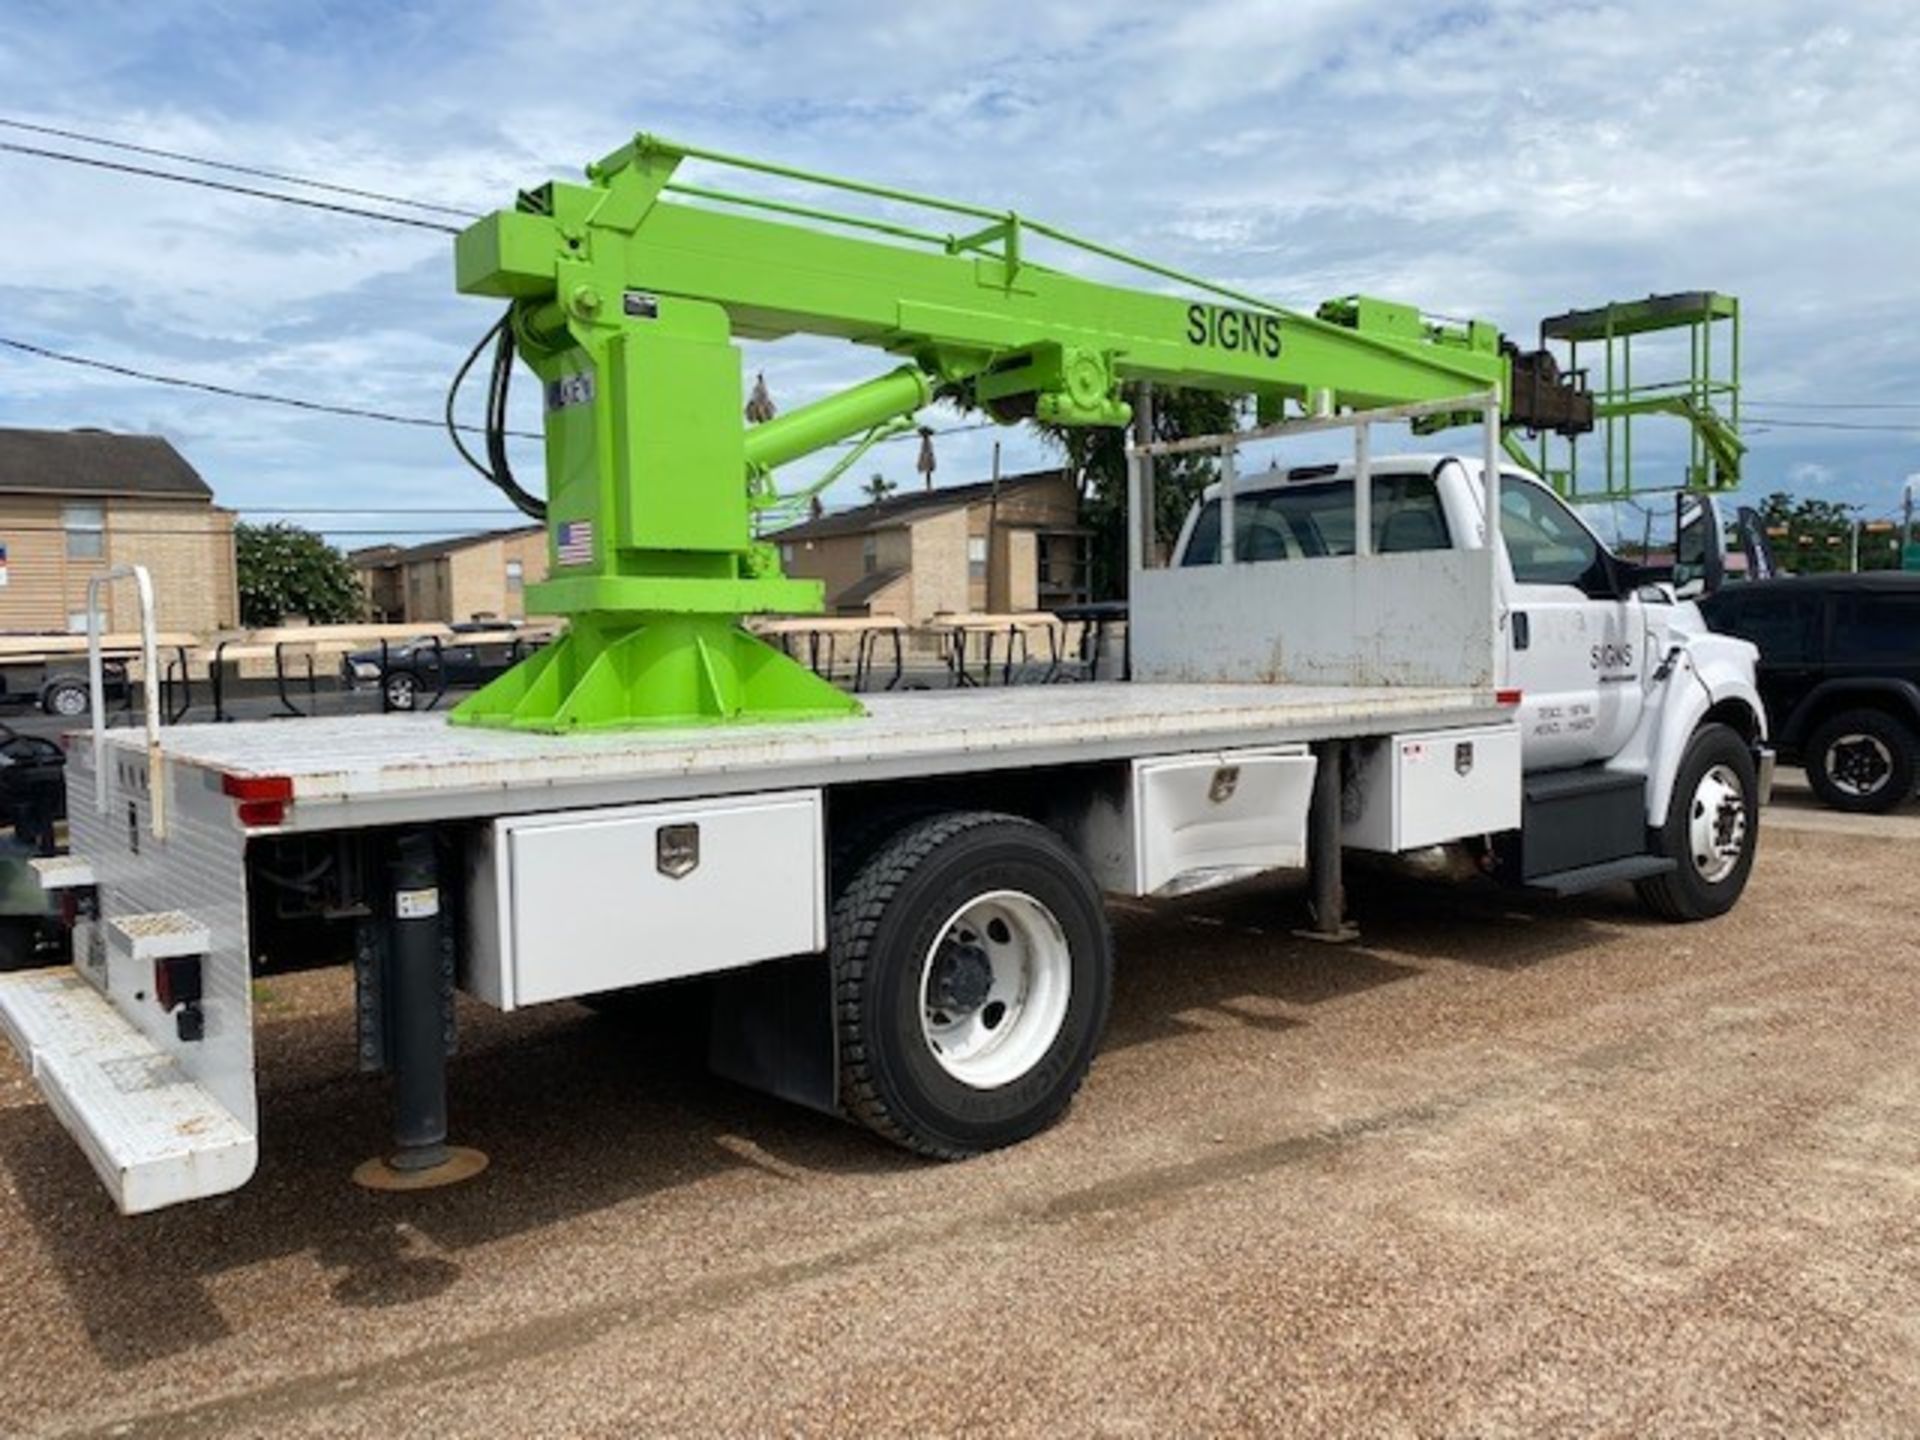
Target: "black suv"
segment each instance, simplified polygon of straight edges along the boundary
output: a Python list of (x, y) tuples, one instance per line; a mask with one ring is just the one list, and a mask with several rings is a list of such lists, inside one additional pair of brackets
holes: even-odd
[(1811, 786), (1825, 804), (1846, 811), (1883, 813), (1913, 796), (1920, 748), (1920, 575), (1891, 573), (1776, 578), (1728, 587), (1700, 602), (1712, 628), (1748, 639), (1759, 647), (1758, 683), (1781, 758), (1805, 766)]

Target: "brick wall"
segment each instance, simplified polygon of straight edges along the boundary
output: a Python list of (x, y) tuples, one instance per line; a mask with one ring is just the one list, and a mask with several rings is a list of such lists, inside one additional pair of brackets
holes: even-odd
[[(7, 584), (0, 588), (0, 630), (67, 632), (86, 605), (89, 579), (115, 564), (143, 564), (153, 575), (158, 629), (209, 633), (238, 624), (238, 604), (232, 515), (205, 502), (137, 499), (67, 499), (47, 496), (0, 495), (0, 544), (7, 548)], [(102, 513), (96, 557), (69, 553), (69, 505), (97, 506)], [(137, 628), (137, 597), (130, 584), (116, 583), (108, 592), (107, 616), (110, 629)], [(85, 546), (88, 532), (76, 533), (74, 548)]]
[(911, 526), (911, 566), (914, 579), (912, 621), (919, 623), (942, 611), (962, 612), (972, 608), (968, 575), (967, 546), (969, 531), (969, 512), (962, 508), (918, 519)]
[[(822, 580), (826, 604), (830, 608), (839, 593), (860, 580), (868, 573), (865, 563), (866, 534), (856, 533), (793, 542), (786, 548), (791, 554), (790, 562), (783, 555), (783, 568), (790, 577)], [(876, 569), (905, 568), (912, 562), (907, 528), (895, 526), (872, 533)]]

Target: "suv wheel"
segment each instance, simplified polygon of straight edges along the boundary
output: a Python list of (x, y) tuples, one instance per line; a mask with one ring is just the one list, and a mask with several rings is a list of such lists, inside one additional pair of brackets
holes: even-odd
[(1807, 745), (1807, 771), (1810, 785), (1821, 801), (1831, 808), (1856, 813), (1882, 813), (1904, 802), (1914, 792), (1916, 738), (1912, 730), (1888, 713), (1873, 708), (1843, 712), (1818, 726)]
[(416, 708), (419, 683), (414, 675), (405, 671), (394, 671), (387, 674), (382, 682), (387, 709), (395, 711), (411, 711)]

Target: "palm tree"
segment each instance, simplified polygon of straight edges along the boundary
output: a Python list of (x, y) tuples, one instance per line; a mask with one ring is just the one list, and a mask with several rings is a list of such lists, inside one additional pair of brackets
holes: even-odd
[(878, 504), (887, 498), (897, 490), (897, 484), (887, 479), (879, 472), (874, 472), (864, 486), (863, 491), (869, 498), (870, 503)]

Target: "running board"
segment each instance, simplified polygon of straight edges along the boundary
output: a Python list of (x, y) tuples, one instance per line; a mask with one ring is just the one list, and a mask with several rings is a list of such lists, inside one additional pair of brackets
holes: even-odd
[(251, 1177), (257, 1161), (257, 1137), (114, 1008), (98, 990), (67, 965), (0, 975), (0, 1028), (22, 1058), (52, 1110), (78, 1142), (123, 1213), (136, 1214), (237, 1189)]
[(1672, 872), (1677, 867), (1671, 859), (1648, 855), (1639, 855), (1616, 859), (1592, 865), (1529, 878), (1525, 883), (1526, 888), (1563, 896), (1580, 893), (1611, 884), (1641, 880)]

